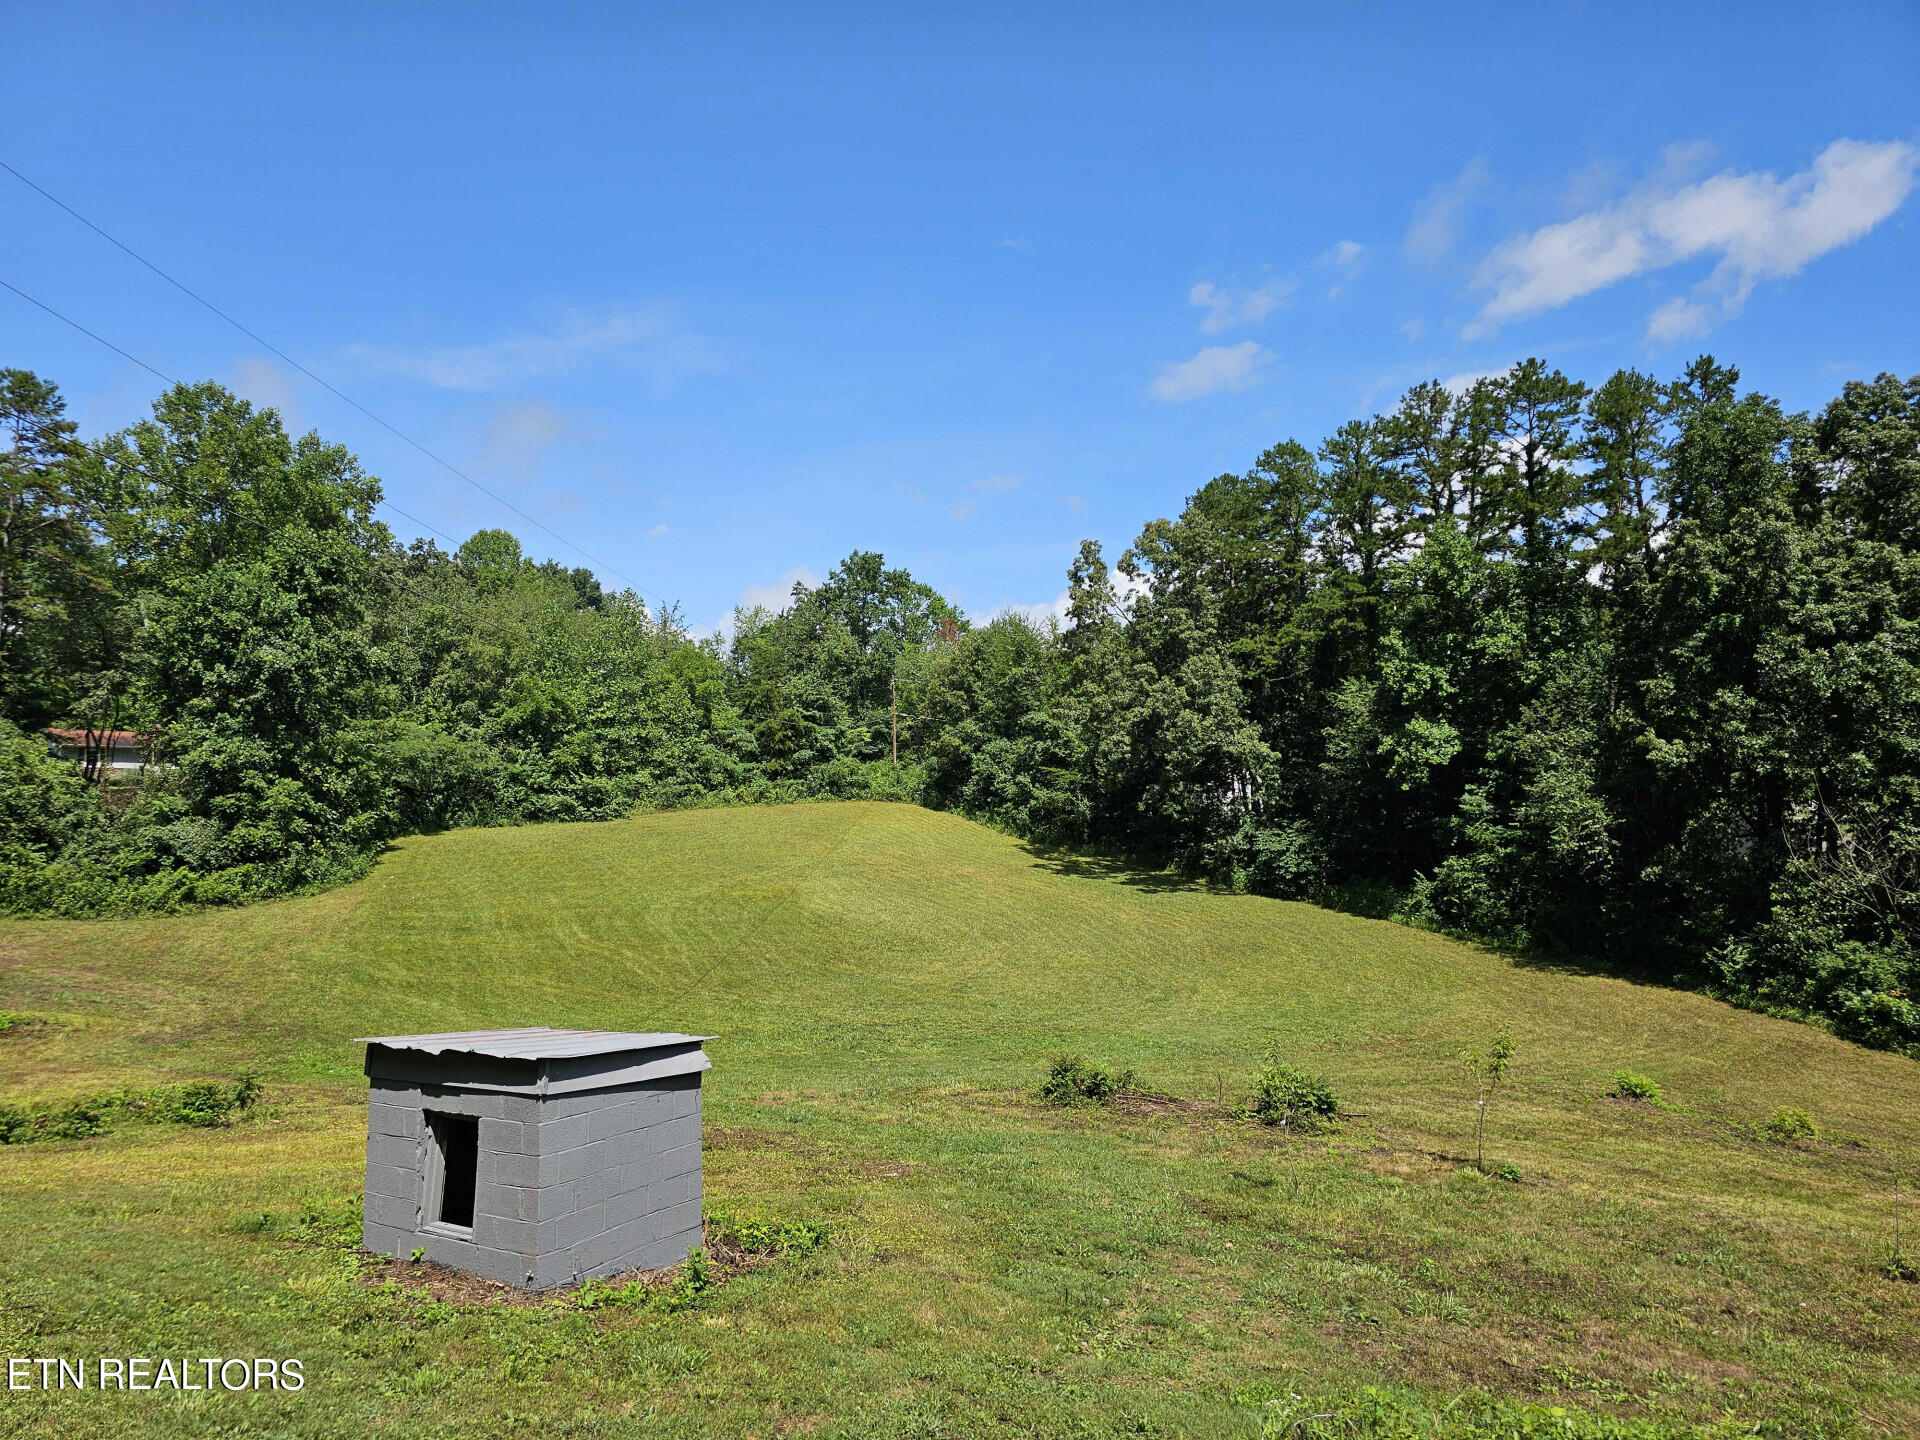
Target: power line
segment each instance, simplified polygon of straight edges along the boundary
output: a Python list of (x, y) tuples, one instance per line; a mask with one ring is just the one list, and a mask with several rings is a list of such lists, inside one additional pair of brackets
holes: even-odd
[[(0, 285), (26, 301), (155, 376), (166, 384), (177, 385), (181, 383), (57, 310), (1, 278)], [(458, 542), (426, 522), (411, 515), (383, 496), (379, 503), (412, 524), (437, 536), (456, 547)]]
[(174, 385), (179, 383), (153, 366), (126, 351), (113, 343), (3, 279), (0, 279), (0, 285), (25, 300), (155, 376), (167, 384)]
[(597, 568), (665, 605), (665, 598), (633, 581), (491, 490), (319, 376), (225, 312), (1, 159), (0, 168), (218, 317), (348, 405), (518, 517), (587, 559)]

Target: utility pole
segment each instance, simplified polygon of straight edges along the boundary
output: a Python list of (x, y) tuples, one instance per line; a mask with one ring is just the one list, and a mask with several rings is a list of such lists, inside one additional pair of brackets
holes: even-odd
[(892, 762), (895, 769), (898, 765), (898, 726), (897, 703), (897, 679), (890, 677), (890, 708), (892, 739)]

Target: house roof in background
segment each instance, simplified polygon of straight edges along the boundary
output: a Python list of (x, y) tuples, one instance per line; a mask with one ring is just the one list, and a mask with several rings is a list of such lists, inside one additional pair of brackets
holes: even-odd
[[(159, 737), (153, 732), (136, 732), (124, 730), (93, 731), (94, 743), (106, 743), (116, 747), (146, 745)], [(63, 744), (83, 745), (88, 742), (89, 733), (85, 728), (48, 727), (40, 733)]]

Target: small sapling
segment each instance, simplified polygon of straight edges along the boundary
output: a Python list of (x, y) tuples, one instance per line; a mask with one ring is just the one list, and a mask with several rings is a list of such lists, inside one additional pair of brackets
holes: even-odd
[(1509, 1029), (1504, 1027), (1483, 1052), (1468, 1046), (1461, 1051), (1461, 1059), (1474, 1090), (1476, 1113), (1476, 1168), (1485, 1174), (1484, 1151), (1484, 1130), (1487, 1112), (1493, 1098), (1502, 1082), (1516, 1051), (1516, 1046)]

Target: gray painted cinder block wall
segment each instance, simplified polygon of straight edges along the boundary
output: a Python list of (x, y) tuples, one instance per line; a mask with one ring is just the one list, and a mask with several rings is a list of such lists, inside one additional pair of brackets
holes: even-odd
[[(363, 1244), (368, 1250), (406, 1258), (417, 1248), (434, 1261), (513, 1285), (540, 1289), (629, 1270), (664, 1268), (680, 1262), (701, 1239), (701, 1092), (698, 1072), (564, 1094), (502, 1094), (371, 1074)], [(434, 1113), (478, 1118), (478, 1148), (471, 1236), (434, 1222), (424, 1214), (432, 1139), (428, 1116)]]

